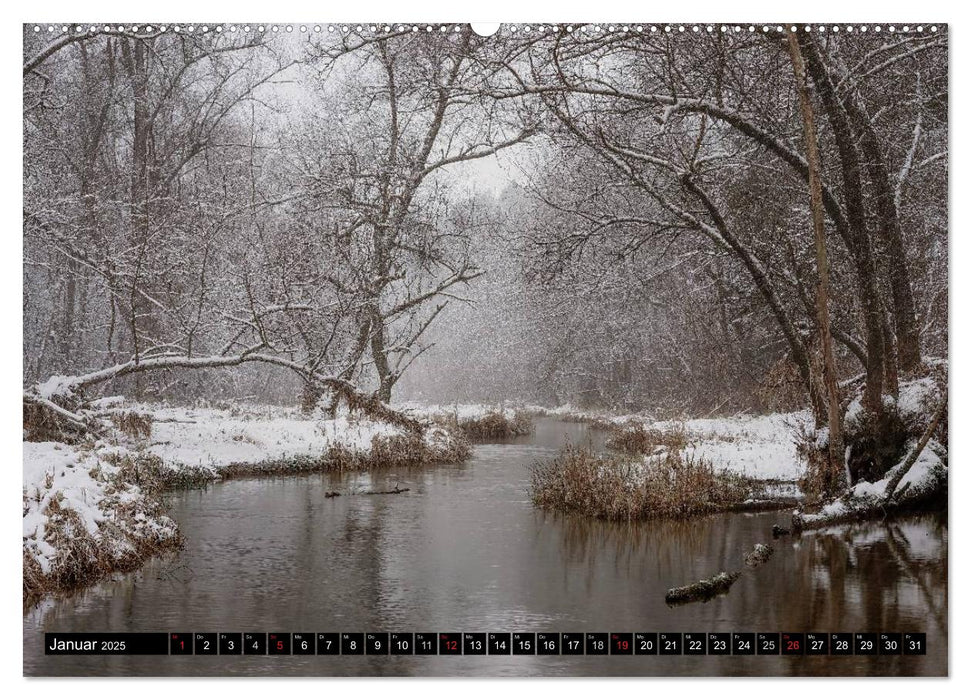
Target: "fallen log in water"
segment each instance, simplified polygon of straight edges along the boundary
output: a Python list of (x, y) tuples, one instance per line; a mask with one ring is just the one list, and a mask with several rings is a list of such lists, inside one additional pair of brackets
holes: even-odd
[(397, 484), (393, 490), (377, 491), (368, 491), (362, 492), (358, 495), (394, 495), (404, 493), (410, 491), (410, 488), (406, 488), (402, 489), (397, 487)]
[(773, 547), (760, 543), (756, 544), (752, 552), (746, 554), (744, 558), (745, 565), (750, 568), (755, 568), (764, 563), (773, 555)]
[[(410, 491), (410, 488), (401, 489), (396, 485), (394, 489), (381, 491), (367, 491), (350, 494), (352, 495), (392, 495), (404, 493)], [(341, 492), (333, 491), (325, 492), (324, 497), (328, 499), (342, 496)]]
[(665, 597), (666, 602), (669, 606), (680, 605), (696, 602), (706, 602), (714, 597), (728, 592), (733, 583), (740, 577), (741, 571), (731, 572), (721, 572), (708, 579), (684, 586), (669, 589)]
[(748, 499), (719, 509), (727, 512), (754, 513), (787, 510), (800, 506), (802, 503), (801, 499), (793, 497), (780, 497), (768, 499)]
[(884, 519), (901, 514), (938, 511), (946, 511), (948, 502), (948, 468), (936, 452), (945, 452), (942, 445), (925, 445), (917, 459), (909, 457), (901, 464), (908, 465), (907, 472), (895, 486), (892, 496), (885, 495), (888, 485), (896, 476), (892, 474), (875, 483), (858, 482), (841, 497), (824, 505), (814, 513), (794, 512), (792, 516), (792, 529), (794, 533), (840, 524), (864, 521), (870, 519)]

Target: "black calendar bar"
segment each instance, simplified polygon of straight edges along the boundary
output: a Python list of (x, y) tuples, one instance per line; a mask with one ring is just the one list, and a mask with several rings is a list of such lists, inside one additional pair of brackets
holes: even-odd
[(450, 632), (446, 633), (384, 632), (245, 632), (93, 633), (55, 633), (44, 634), (44, 647), (46, 655), (124, 655), (257, 656), (332, 655), (385, 657), (393, 655), (437, 655), (514, 656), (518, 655), (651, 656), (723, 655), (728, 656), (868, 656), (926, 655), (926, 634), (910, 632), (853, 633), (737, 632), (704, 633), (700, 632)]
[[(169, 655), (169, 633), (61, 633), (44, 633), (44, 647), (46, 655)], [(187, 641), (191, 644), (191, 637)]]

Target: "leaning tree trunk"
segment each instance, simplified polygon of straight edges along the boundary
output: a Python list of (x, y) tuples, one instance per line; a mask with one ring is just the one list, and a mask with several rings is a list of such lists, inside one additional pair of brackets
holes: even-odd
[(699, 200), (708, 212), (715, 226), (725, 243), (740, 260), (750, 275), (753, 282), (772, 312), (789, 346), (792, 360), (798, 370), (818, 427), (826, 419), (827, 411), (824, 400), (817, 388), (810, 360), (809, 352), (764, 269), (755, 257), (733, 233), (719, 209), (703, 189), (696, 184), (689, 173), (681, 177), (682, 186)]
[(392, 391), (396, 378), (389, 360), (389, 354), (386, 344), (386, 328), (385, 323), (375, 305), (372, 318), (371, 349), (372, 358), (377, 376), (379, 385), (375, 395), (377, 399), (385, 403), (390, 403)]
[(338, 394), (350, 410), (401, 428), (419, 436), (424, 435), (425, 423), (405, 413), (392, 408), (375, 396), (361, 392), (350, 382), (338, 376), (325, 375), (284, 357), (266, 354), (253, 350), (236, 355), (199, 356), (195, 357), (165, 355), (143, 359), (137, 359), (83, 375), (62, 378), (56, 391), (43, 390), (40, 384), (23, 391), (25, 422), (32, 418), (45, 433), (55, 431), (58, 425), (67, 425), (71, 432), (98, 434), (95, 417), (83, 412), (84, 392), (88, 388), (126, 376), (136, 376), (148, 372), (172, 370), (206, 370), (235, 367), (250, 363), (261, 363), (289, 369), (294, 372), (304, 381), (318, 388)]
[(840, 406), (832, 344), (830, 316), (828, 307), (829, 287), (829, 277), (825, 225), (825, 214), (823, 209), (820, 159), (813, 112), (806, 80), (804, 64), (796, 35), (792, 32), (789, 36), (789, 47), (802, 116), (809, 172), (811, 207), (817, 266), (817, 282), (816, 305), (818, 330), (823, 358), (823, 375), (828, 413), (829, 433), (829, 461), (827, 473), (824, 478), (824, 491), (828, 494), (833, 494), (845, 486), (844, 451), (841, 423)]

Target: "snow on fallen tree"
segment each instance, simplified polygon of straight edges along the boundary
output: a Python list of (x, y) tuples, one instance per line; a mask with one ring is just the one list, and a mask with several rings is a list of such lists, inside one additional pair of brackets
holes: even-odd
[(97, 417), (85, 411), (85, 390), (109, 381), (144, 372), (180, 369), (210, 369), (235, 367), (248, 363), (263, 363), (286, 368), (298, 374), (305, 383), (329, 392), (337, 399), (344, 402), (349, 410), (420, 435), (426, 430), (423, 422), (392, 408), (373, 395), (363, 393), (349, 381), (338, 377), (325, 375), (285, 358), (252, 350), (235, 355), (220, 355), (196, 357), (166, 354), (132, 360), (83, 375), (71, 376), (56, 375), (23, 392), (25, 439), (32, 441), (57, 440), (74, 441), (85, 434), (99, 435), (102, 427)]
[[(947, 486), (948, 435), (947, 416), (948, 398), (945, 361), (928, 361), (929, 375), (901, 382), (897, 397), (883, 396), (883, 416), (877, 418), (864, 409), (860, 390), (848, 404), (844, 423), (847, 441), (847, 469), (853, 485), (840, 496), (824, 504), (813, 512), (796, 511), (793, 515), (793, 529), (797, 531), (876, 517), (885, 517), (894, 513), (944, 509), (947, 504)], [(815, 436), (814, 448), (825, 449), (825, 430)]]
[(739, 571), (729, 572), (722, 571), (708, 579), (704, 579), (694, 583), (669, 589), (665, 596), (665, 602), (670, 606), (684, 605), (695, 602), (706, 602), (717, 596), (727, 593), (733, 584), (737, 581), (741, 574)]
[(833, 524), (849, 522), (938, 506), (947, 506), (947, 450), (936, 440), (930, 437), (946, 407), (946, 398), (936, 417), (920, 440), (912, 444), (908, 455), (889, 471), (884, 478), (874, 482), (860, 481), (840, 498), (825, 505), (817, 513), (806, 513), (794, 512), (792, 519), (793, 529), (797, 531), (817, 528)]

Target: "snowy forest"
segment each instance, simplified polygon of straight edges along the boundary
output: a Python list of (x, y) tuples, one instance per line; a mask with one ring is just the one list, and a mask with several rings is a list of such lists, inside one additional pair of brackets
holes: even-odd
[[(23, 358), (25, 479), (25, 598), (131, 569), (181, 536), (144, 477), (155, 473), (159, 490), (268, 469), (308, 471), (340, 459), (343, 469), (379, 470), (384, 464), (462, 462), (484, 434), (528, 435), (539, 416), (610, 426), (612, 440), (645, 458), (694, 445), (690, 420), (757, 420), (778, 451), (759, 452), (739, 478), (778, 477), (757, 467), (783, 453), (801, 508), (792, 528), (946, 503), (948, 307), (948, 46), (945, 26), (577, 26), (508, 25), (486, 38), (461, 25), (24, 26)], [(615, 520), (631, 520), (631, 505), (566, 503), (565, 479), (602, 479), (568, 453), (533, 474), (534, 505)], [(106, 496), (91, 513), (70, 499), (78, 483)], [(734, 504), (753, 497), (734, 482), (711, 487)], [(140, 504), (133, 510), (110, 495), (137, 482)], [(67, 546), (62, 533), (73, 507), (84, 526)], [(53, 464), (86, 471), (59, 485)], [(110, 557), (90, 554), (105, 537), (115, 543)], [(763, 421), (798, 415), (797, 429)], [(719, 439), (724, 450), (757, 430)], [(224, 427), (234, 420), (255, 426), (251, 432)], [(676, 439), (656, 426), (681, 425)], [(303, 451), (313, 462), (286, 462)]]

